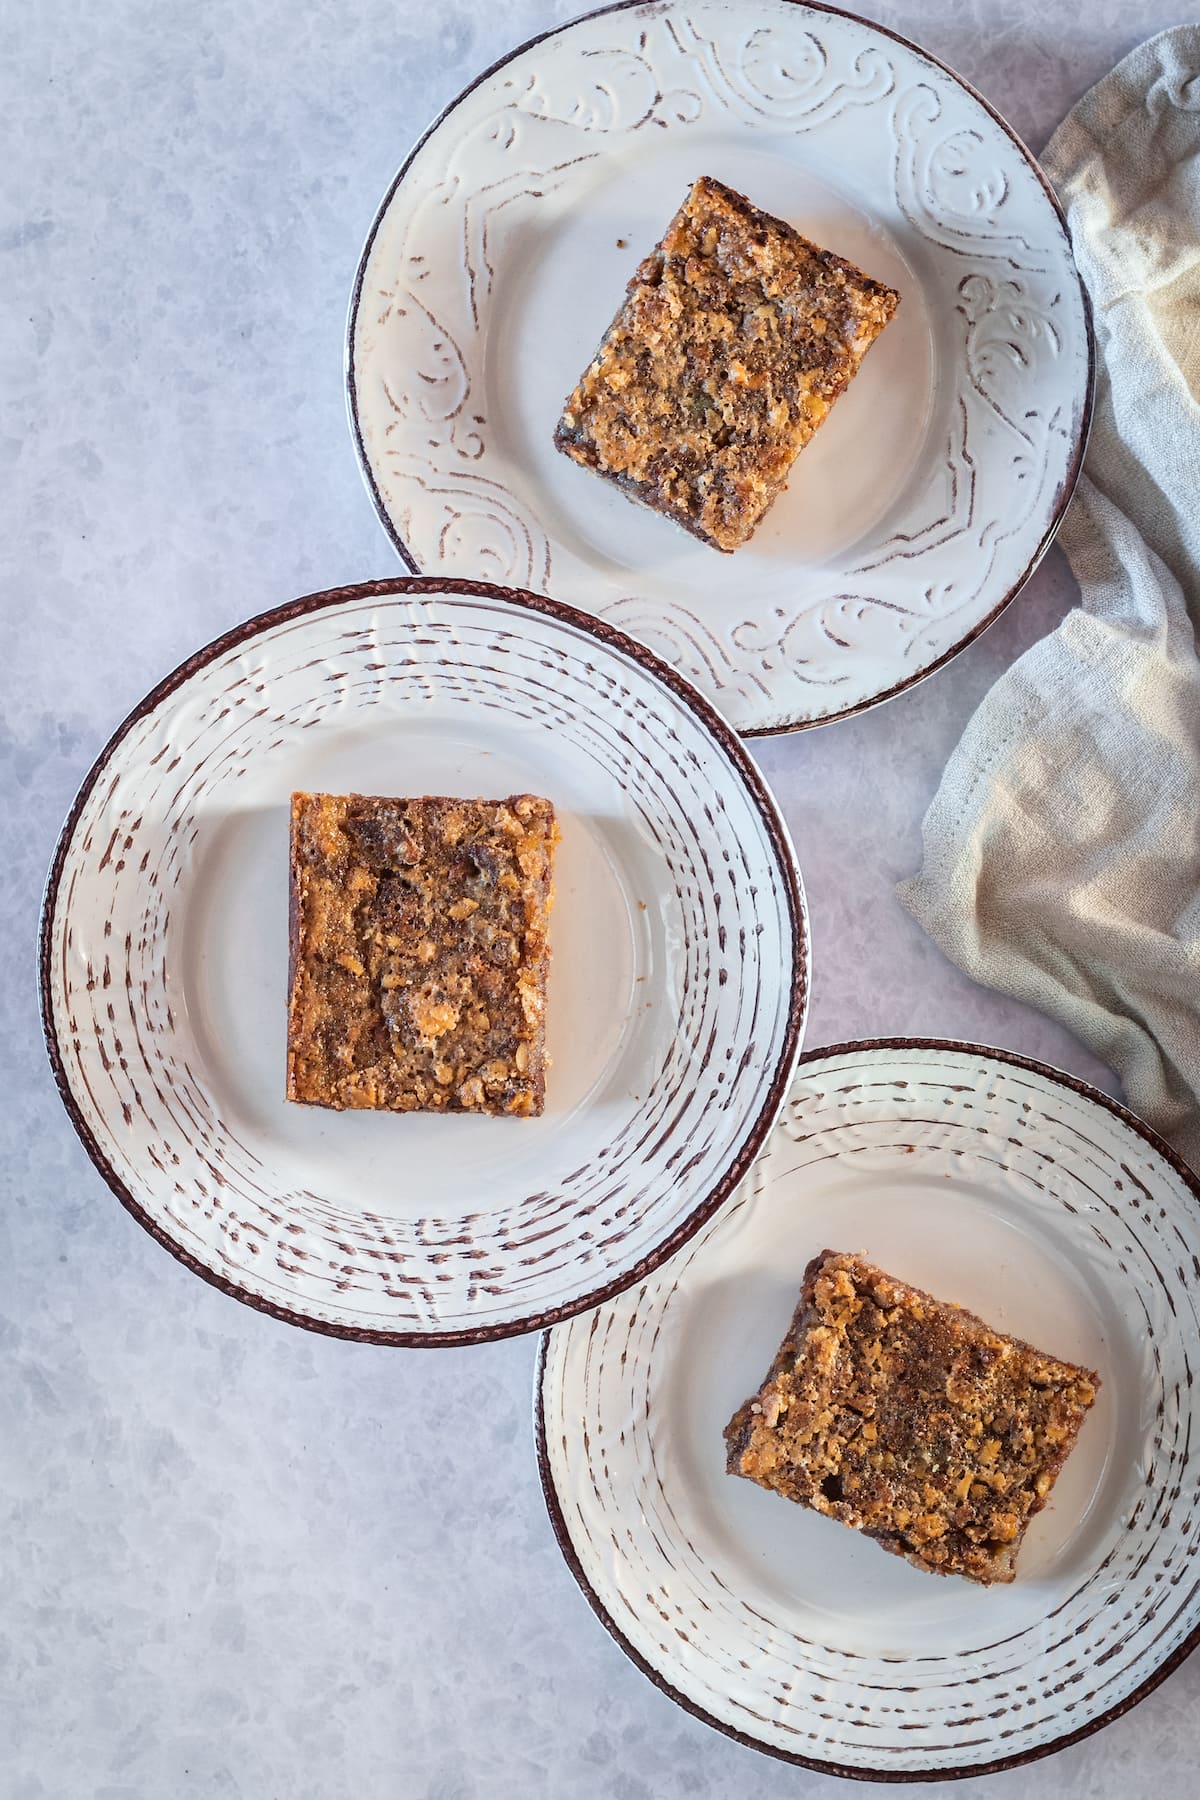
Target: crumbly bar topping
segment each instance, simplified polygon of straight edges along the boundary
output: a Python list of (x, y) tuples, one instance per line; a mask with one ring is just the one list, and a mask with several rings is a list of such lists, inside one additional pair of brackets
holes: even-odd
[(745, 542), (785, 483), (792, 461), (813, 435), (896, 309), (900, 296), (707, 176), (696, 182), (658, 247), (638, 267), (624, 303), (596, 355), (566, 403), (555, 437), (558, 447), (724, 551)]
[(1043, 1506), (1097, 1392), (1097, 1376), (993, 1330), (972, 1315), (895, 1280), (864, 1260), (827, 1251), (809, 1267), (798, 1311), (764, 1387), (736, 1413), (726, 1431), (730, 1470), (864, 1532), (923, 1567), (987, 1582), (1012, 1580), (1017, 1550), (1030, 1518)]
[(289, 1098), (328, 1106), (528, 1114), (541, 1113), (544, 1097), (544, 1019), (553, 846), (557, 835), (551, 802), (526, 793), (497, 802), (296, 794), (292, 805), (293, 961), (289, 1023)]

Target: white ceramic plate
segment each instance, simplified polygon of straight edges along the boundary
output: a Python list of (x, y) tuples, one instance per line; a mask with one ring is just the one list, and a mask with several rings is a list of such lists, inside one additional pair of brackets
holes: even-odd
[[(743, 733), (793, 729), (850, 714), (910, 686), (974, 638), (1017, 592), (1047, 545), (1072, 491), (1090, 418), (1093, 360), (1090, 321), (1060, 212), (1045, 179), (1014, 133), (956, 76), (881, 26), (789, 0), (655, 0), (588, 15), (523, 47), (477, 80), (425, 135), (392, 184), (365, 247), (352, 301), (347, 360), (350, 413), (361, 464), (384, 524), (410, 567), (486, 577), (559, 594), (632, 632), (690, 677)], [(689, 538), (554, 451), (550, 438), (564, 400), (595, 350), (639, 260), (657, 241), (692, 180), (713, 174), (902, 292), (900, 311), (795, 469), (791, 485), (748, 546), (729, 559)]]
[[(804, 1057), (782, 1116), (748, 1182), (699, 1235), (648, 1282), (544, 1338), (537, 1412), (543, 1484), (560, 1544), (592, 1605), (632, 1658), (678, 1702), (739, 1739), (778, 1756), (848, 1775), (899, 1779), (984, 1772), (1057, 1749), (1129, 1708), (1188, 1653), (1200, 1633), (1196, 1450), (1191, 1446), (1194, 1372), (1200, 1358), (1200, 1185), (1172, 1153), (1129, 1113), (1071, 1078), (1004, 1053), (945, 1043), (848, 1045)], [(864, 1252), (889, 1271), (1047, 1350), (1099, 1370), (1103, 1386), (1046, 1509), (1031, 1523), (1012, 1586), (987, 1589), (917, 1570), (846, 1528), (725, 1473), (724, 1424), (763, 1378), (790, 1319), (807, 1262), (824, 1248)]]
[[(784, 825), (743, 747), (704, 702), (636, 644), (559, 604), (469, 583), (400, 580), (313, 596), (252, 621), (200, 652), (151, 693), (119, 730), (86, 780), (58, 844), (43, 917), (41, 976), (46, 1036), (63, 1100), (94, 1162), (136, 1218), (196, 1271), (248, 1303), (318, 1329), (385, 1342), (460, 1342), (513, 1333), (567, 1315), (652, 1268), (708, 1216), (746, 1171), (785, 1094), (802, 1030), (808, 974), (803, 896)], [(561, 828), (549, 993), (547, 1105), (540, 1120), (323, 1111), (284, 1102), (288, 944), (288, 800), (293, 789), (496, 797), (533, 789), (555, 802)]]

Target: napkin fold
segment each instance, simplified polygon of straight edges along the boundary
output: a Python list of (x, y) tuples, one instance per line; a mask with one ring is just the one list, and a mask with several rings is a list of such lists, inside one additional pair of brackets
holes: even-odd
[(1021, 998), (1059, 1020), (1120, 1075), (1129, 1103), (1200, 1169), (1200, 667), (1195, 634), (1200, 621), (1200, 25), (1169, 30), (1137, 48), (1080, 102), (1053, 137), (1042, 161), (1066, 209), (1076, 260), (1092, 301), (1100, 365), (1093, 429), (1082, 478), (1058, 537), (1081, 588), (1082, 604), (999, 680), (975, 713), (947, 768), (923, 826), (923, 867), (899, 889), (901, 899), (942, 950), (977, 980)]

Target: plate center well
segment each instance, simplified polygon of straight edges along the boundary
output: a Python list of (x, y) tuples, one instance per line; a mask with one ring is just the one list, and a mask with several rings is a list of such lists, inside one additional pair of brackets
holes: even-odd
[[(700, 1258), (667, 1307), (673, 1350), (664, 1360), (658, 1415), (666, 1424), (654, 1450), (668, 1491), (685, 1496), (690, 1537), (728, 1586), (786, 1629), (844, 1651), (899, 1657), (945, 1654), (1002, 1638), (1039, 1622), (1089, 1575), (1138, 1465), (1145, 1370), (1125, 1324), (1100, 1278), (1083, 1266), (1063, 1220), (1037, 1207), (1001, 1174), (962, 1171), (956, 1158), (930, 1150), (906, 1156), (903, 1172), (876, 1152), (832, 1159), (825, 1166), (778, 1172), (730, 1224), (719, 1257)], [(975, 1311), (991, 1325), (1100, 1372), (1102, 1387), (1048, 1505), (1031, 1523), (1013, 1586), (987, 1588), (917, 1570), (845, 1527), (725, 1473), (722, 1427), (764, 1376), (797, 1301), (805, 1263), (824, 1248), (863, 1252), (895, 1276)]]
[[(414, 732), (397, 725), (391, 730), (316, 734), (320, 742), (300, 745), (237, 790), (238, 806), (201, 813), (189, 902), (175, 930), (169, 978), (182, 989), (185, 1013), (221, 1113), (241, 1141), (296, 1188), (319, 1192), (329, 1204), (399, 1216), (453, 1216), (486, 1208), (499, 1174), (510, 1197), (523, 1182), (529, 1194), (550, 1186), (561, 1161), (569, 1169), (574, 1122), (584, 1110), (619, 1106), (628, 1092), (644, 1092), (671, 1020), (664, 907), (655, 904), (654, 861), (642, 840), (569, 752), (557, 752), (552, 768), (531, 744), (528, 759), (510, 746), (455, 730)], [(536, 1120), (329, 1111), (284, 1100), (288, 937), (288, 807), (292, 788), (394, 794), (443, 793), (497, 797), (516, 791), (545, 791), (557, 806), (563, 836), (556, 857), (547, 1040), (551, 1060), (545, 1116)]]
[(921, 463), (932, 410), (935, 369), (934, 335), (920, 282), (895, 239), (868, 211), (869, 197), (849, 194), (829, 180), (818, 162), (800, 163), (787, 139), (749, 149), (744, 139), (693, 130), (679, 146), (657, 144), (651, 158), (634, 142), (611, 145), (601, 168), (584, 161), (570, 183), (529, 205), (508, 207), (496, 220), (496, 274), (486, 352), (488, 426), (512, 476), (551, 524), (553, 534), (589, 563), (603, 563), (612, 575), (689, 600), (728, 586), (731, 563), (561, 456), (550, 442), (562, 403), (593, 355), (641, 258), (655, 245), (695, 177), (709, 173), (902, 293), (899, 312), (869, 353), (859, 374), (795, 465), (789, 486), (736, 562), (739, 572), (753, 564), (756, 579), (791, 578), (870, 536), (895, 508)]

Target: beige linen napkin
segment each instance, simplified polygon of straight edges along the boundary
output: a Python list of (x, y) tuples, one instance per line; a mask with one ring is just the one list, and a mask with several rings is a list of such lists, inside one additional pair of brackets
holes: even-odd
[(1078, 265), (1092, 299), (1101, 369), (1086, 469), (1059, 537), (1082, 591), (1082, 606), (1002, 676), (972, 718), (924, 821), (924, 867), (898, 890), (905, 904), (942, 949), (975, 979), (1021, 998), (1060, 1020), (1120, 1074), (1129, 1102), (1200, 1168), (1200, 671), (1194, 626), (1200, 626), (1200, 26), (1182, 26), (1142, 44), (1082, 100), (1055, 135), (1042, 160), (1066, 208)]

